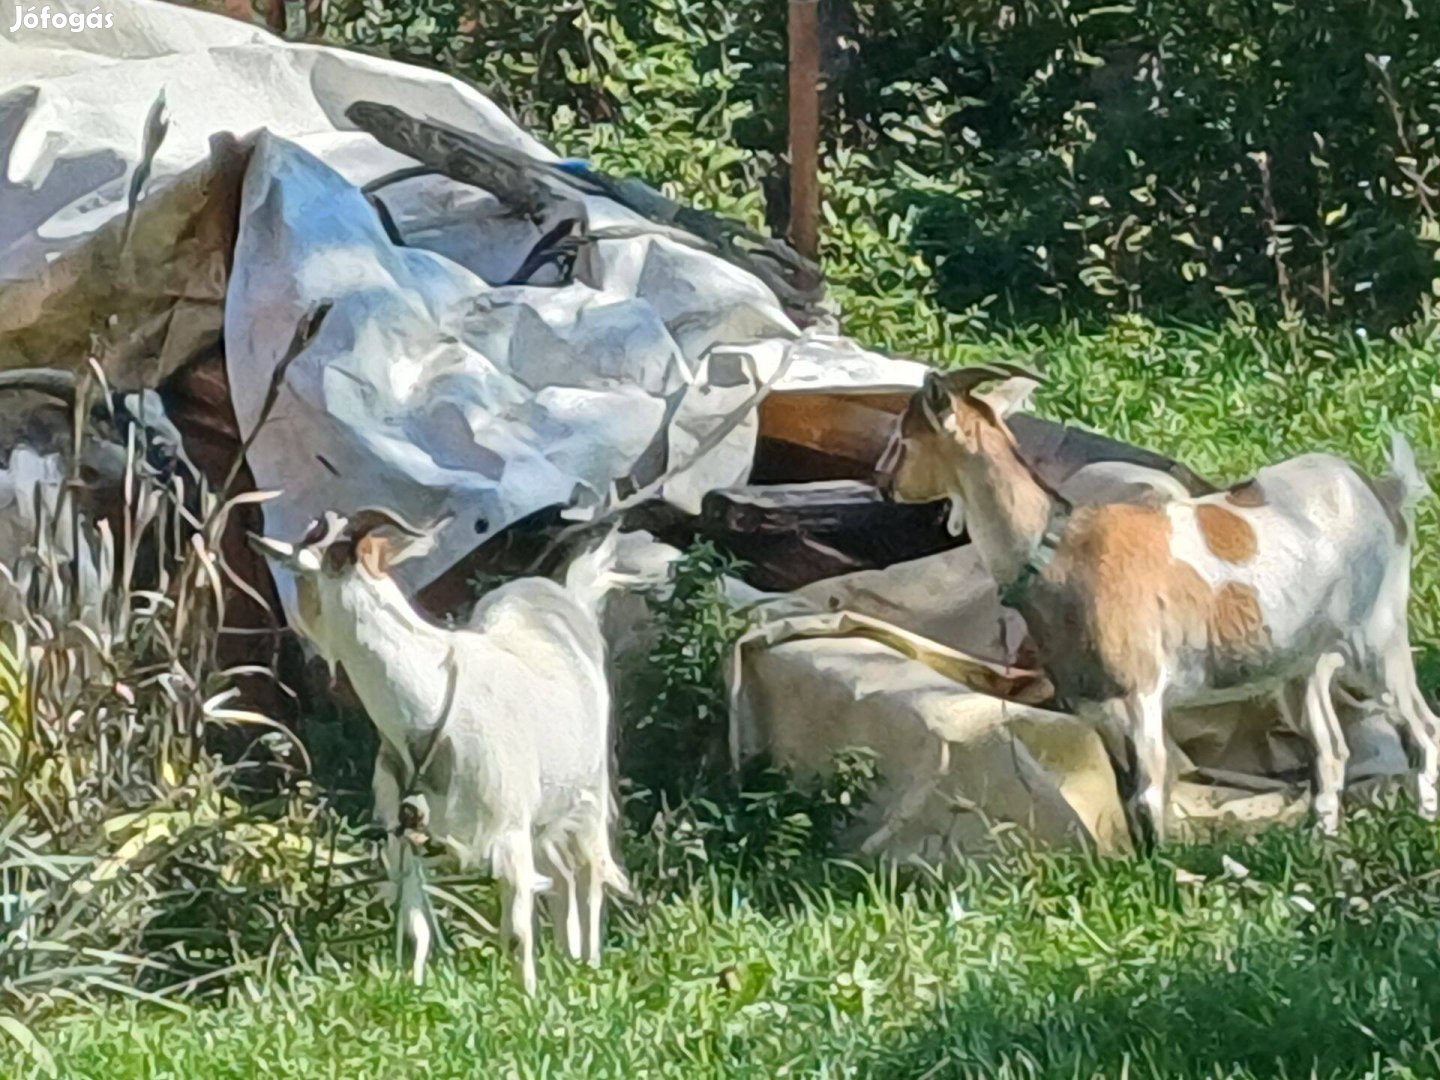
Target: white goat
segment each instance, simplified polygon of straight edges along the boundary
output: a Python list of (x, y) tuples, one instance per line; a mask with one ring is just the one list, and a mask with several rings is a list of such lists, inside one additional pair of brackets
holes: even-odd
[(1417, 687), (1406, 621), (1410, 568), (1410, 511), (1427, 488), (1402, 437), (1393, 438), (1392, 475), (1373, 481), (1338, 457), (1311, 453), (1262, 470), (1250, 481), (1212, 496), (1075, 507), (1045, 486), (1023, 460), (1005, 421), (1004, 393), (984, 401), (972, 392), (981, 384), (1021, 372), (999, 364), (930, 377), (908, 406), (881, 466), (881, 486), (898, 502), (952, 499), (952, 520), (963, 518), (1006, 603), (1020, 609), (1061, 700), (1093, 718), (1119, 761), (1133, 745), (1138, 823), (1164, 839), (1167, 772), (1163, 715), (1166, 705), (1199, 705), (1279, 693), (1292, 720), (1301, 712), (1316, 754), (1317, 812), (1326, 831), (1336, 828), (1347, 750), (1330, 694), (1331, 680), (1343, 669), (1346, 681), (1388, 702), (1421, 756), (1417, 801), (1426, 818), (1436, 816), (1440, 725)]
[(347, 519), (331, 512), (297, 545), (251, 534), (251, 545), (295, 573), (297, 626), (333, 668), (341, 663), (382, 739), (374, 773), (375, 815), (388, 832), (390, 871), (399, 881), (400, 926), (414, 941), (413, 976), (421, 982), (430, 936), (430, 920), (418, 879), (402, 870), (402, 862), (413, 858), (396, 826), (423, 826), (469, 865), (488, 861), (502, 888), (502, 935), (516, 946), (525, 990), (534, 991), (533, 897), (549, 891), (557, 936), (572, 957), (599, 964), (604, 886), (625, 892), (627, 882), (611, 848), (610, 699), (605, 648), (595, 608), (612, 578), (613, 539), (571, 565), (566, 588), (541, 578), (516, 580), (487, 595), (465, 629), (442, 629), (417, 613), (389, 574), (391, 566), (429, 550), (439, 526), (420, 530), (383, 511), (366, 510)]

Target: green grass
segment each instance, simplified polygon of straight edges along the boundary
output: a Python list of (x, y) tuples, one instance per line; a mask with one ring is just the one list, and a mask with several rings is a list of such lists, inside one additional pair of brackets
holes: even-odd
[(902, 881), (837, 865), (807, 867), (803, 880), (762, 901), (748, 900), (746, 884), (720, 875), (614, 922), (605, 966), (596, 973), (544, 955), (539, 997), (525, 1002), (490, 946), (437, 969), (421, 991), (385, 969), (302, 977), (248, 1002), (173, 1018), (133, 1005), (70, 1021), (48, 1032), (61, 1075), (69, 1077), (535, 1077), (1014, 1076), (1305, 1077), (1440, 1076), (1440, 841), (1433, 827), (1392, 809), (1355, 815), (1338, 843), (1287, 830), (1226, 849), (1250, 876), (1227, 874), (1219, 849), (1193, 848), (1146, 860), (1099, 864), (1082, 856), (1016, 851), (989, 869), (960, 868), (947, 880)]
[[(1410, 439), (1421, 467), (1434, 486), (1440, 459), (1440, 328), (1425, 328), (1372, 341), (1358, 333), (1299, 330), (1289, 333), (1238, 322), (1216, 329), (1156, 326), (1140, 318), (1126, 318), (1097, 333), (1042, 329), (955, 340), (938, 327), (916, 326), (908, 337), (884, 343), (951, 366), (992, 358), (1024, 362), (1046, 374), (1048, 383), (1035, 397), (1039, 412), (1172, 455), (1217, 483), (1239, 481), (1266, 464), (1309, 451), (1337, 452), (1374, 473), (1384, 469), (1392, 428)], [(1418, 648), (1422, 683), (1433, 695), (1440, 684), (1440, 501), (1429, 497), (1418, 507), (1411, 609), (1412, 643)]]
[[(741, 873), (719, 843), (710, 845), (708, 871), (658, 875), (651, 837), (626, 840), (648, 901), (611, 919), (610, 949), (600, 972), (577, 969), (545, 950), (538, 999), (524, 1001), (488, 941), (436, 969), (427, 988), (413, 991), (390, 969), (384, 945), (356, 968), (260, 977), (226, 1004), (177, 1016), (144, 1004), (109, 1005), (50, 1021), (41, 1033), (63, 1077), (697, 1077), (1277, 1077), (1440, 1076), (1440, 832), (1394, 807), (1357, 813), (1335, 843), (1297, 831), (1101, 865), (1079, 855), (1015, 851), (989, 868), (954, 867), (947, 881), (913, 880), (788, 854), (782, 866), (750, 854)], [(926, 352), (950, 364), (998, 356), (1031, 361), (1050, 375), (1041, 410), (1171, 453), (1217, 480), (1238, 479), (1264, 463), (1307, 449), (1337, 450), (1376, 468), (1393, 424), (1411, 436), (1424, 466), (1440, 459), (1440, 393), (1433, 341), (1298, 338), (1236, 325), (1221, 331), (1157, 329), (1135, 320), (1098, 334), (1038, 333), (968, 341), (932, 340)], [(1420, 511), (1412, 621), (1433, 689), (1440, 627), (1435, 501)], [(1226, 853), (1252, 871), (1243, 880), (1221, 870)], [(1179, 880), (1177, 866), (1205, 880)]]

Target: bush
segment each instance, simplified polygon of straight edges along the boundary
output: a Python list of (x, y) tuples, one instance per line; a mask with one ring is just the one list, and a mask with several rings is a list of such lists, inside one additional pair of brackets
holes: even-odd
[(793, 777), (763, 761), (750, 762), (737, 776), (731, 771), (728, 747), (729, 704), (725, 682), (735, 646), (751, 624), (723, 597), (722, 579), (738, 567), (708, 543), (699, 543), (680, 558), (669, 590), (652, 598), (653, 643), (643, 664), (625, 678), (619, 751), (628, 836), (626, 858), (634, 880), (653, 895), (694, 886), (711, 875), (745, 879), (749, 896), (788, 895), (802, 866), (813, 870), (835, 851), (836, 839), (861, 808), (877, 777), (872, 754), (860, 749), (839, 752), (831, 775), (816, 783), (797, 785)]
[[(20, 1015), (97, 989), (165, 996), (214, 991), (287, 955), (308, 964), (355, 895), (341, 889), (364, 859), (366, 851), (304, 781), (304, 753), (280, 725), (235, 706), (233, 676), (216, 661), (225, 569), (217, 541), (232, 510), (254, 496), (225, 500), (183, 469), (169, 476), (132, 454), (120, 537), (84, 518), (68, 485), (42, 511), (30, 558), (11, 569), (9, 599), (21, 606), (19, 617), (0, 626), (0, 1001)], [(222, 763), (208, 748), (218, 732), (237, 727), (250, 730), (250, 747), (238, 760)]]
[[(1193, 318), (1225, 313), (1239, 299), (1286, 317), (1313, 316), (1392, 327), (1425, 312), (1437, 288), (1437, 123), (1440, 119), (1440, 25), (1406, 1), (1321, 0), (1303, 5), (1154, 0), (1133, 4), (1037, 0), (830, 0), (825, 5), (827, 269), (856, 327), (878, 345), (907, 339), (899, 318), (963, 330), (977, 322), (1130, 312)], [(568, 152), (589, 152), (603, 168), (647, 178), (696, 203), (784, 225), (785, 35), (783, 7), (766, 0), (598, 0), (576, 5), (415, 0), (382, 8), (351, 0), (332, 9), (332, 36), (471, 77), (533, 130)]]

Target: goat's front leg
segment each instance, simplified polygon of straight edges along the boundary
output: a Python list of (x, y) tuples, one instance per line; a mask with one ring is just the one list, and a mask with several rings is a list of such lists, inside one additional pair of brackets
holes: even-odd
[(414, 985), (423, 986), (425, 968), (430, 950), (432, 935), (421, 860), (424, 854), (411, 845), (408, 839), (400, 838), (398, 888), (399, 895), (396, 940), (396, 966), (403, 965), (404, 939), (409, 936), (412, 944), (411, 974)]
[(501, 885), (502, 903), (501, 931), (502, 939), (513, 943), (525, 993), (533, 995), (536, 988), (534, 952), (534, 898), (536, 893), (545, 889), (549, 882), (537, 873), (530, 830), (526, 827), (508, 830), (498, 837), (494, 845), (493, 866)]
[(1163, 710), (1164, 684), (1160, 681), (1153, 689), (1130, 694), (1116, 703), (1107, 703), (1106, 712), (1111, 715), (1123, 708), (1134, 753), (1134, 806), (1140, 830), (1150, 835), (1137, 837), (1141, 843), (1164, 844), (1167, 831), (1168, 793), (1168, 755), (1165, 735)]
[(384, 831), (385, 837), (383, 857), (388, 880), (381, 888), (381, 895), (387, 904), (394, 904), (398, 898), (399, 875), (401, 867), (401, 839), (397, 834), (400, 810), (402, 785), (399, 762), (384, 748), (377, 755), (372, 778), (373, 806), (373, 818)]
[(387, 880), (381, 889), (382, 898), (396, 912), (395, 961), (397, 967), (403, 967), (406, 937), (412, 942), (412, 979), (416, 986), (421, 985), (431, 942), (431, 932), (424, 889), (423, 873), (418, 861), (424, 857), (421, 851), (409, 849), (410, 841), (400, 834), (402, 793), (401, 764), (394, 755), (383, 749), (377, 756), (372, 782), (375, 819), (385, 831), (384, 858)]

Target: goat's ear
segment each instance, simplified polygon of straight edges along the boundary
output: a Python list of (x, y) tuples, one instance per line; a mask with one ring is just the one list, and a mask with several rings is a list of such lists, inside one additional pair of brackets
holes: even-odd
[(974, 398), (981, 400), (988, 405), (995, 416), (1003, 418), (1029, 407), (1031, 397), (1039, 384), (1038, 380), (1025, 375), (1017, 375), (1007, 379), (987, 392), (974, 394)]
[(944, 417), (952, 408), (952, 399), (943, 376), (933, 371), (927, 374), (919, 396), (922, 412), (926, 420), (938, 431), (944, 428)]
[(422, 529), (414, 530), (397, 523), (380, 524), (368, 529), (357, 542), (357, 558), (371, 562), (371, 569), (382, 570), (415, 558), (423, 557), (433, 551), (438, 535), (454, 518), (448, 514)]

